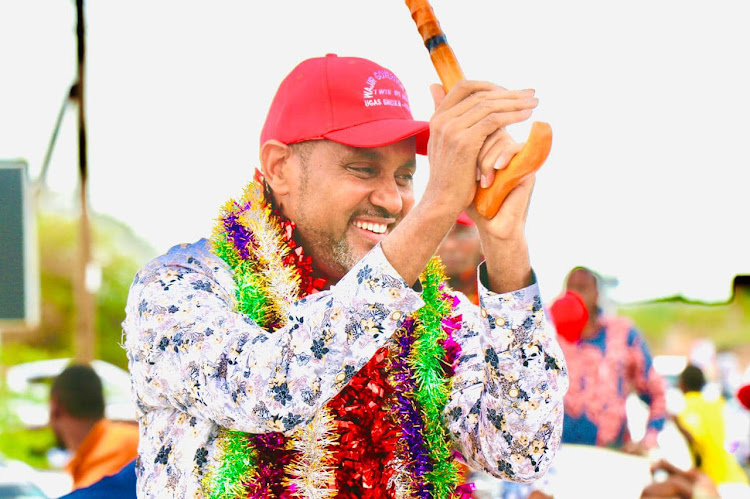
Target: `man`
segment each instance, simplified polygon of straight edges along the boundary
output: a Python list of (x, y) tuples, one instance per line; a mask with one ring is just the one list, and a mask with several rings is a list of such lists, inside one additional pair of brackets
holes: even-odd
[(50, 397), (50, 425), (61, 444), (73, 454), (65, 469), (72, 475), (74, 489), (85, 487), (98, 481), (103, 477), (117, 473), (121, 468), (136, 458), (138, 443), (138, 427), (133, 424), (108, 421), (104, 416), (104, 396), (100, 378), (91, 367), (83, 365), (72, 365), (57, 376), (52, 385)]
[(717, 485), (728, 483), (748, 483), (748, 479), (738, 462), (725, 446), (725, 401), (720, 395), (713, 399), (708, 399), (703, 395), (702, 391), (706, 383), (703, 371), (697, 366), (689, 364), (680, 375), (679, 386), (685, 397), (685, 406), (675, 420), (678, 427), (687, 440), (693, 455), (696, 468), (705, 473)]
[(451, 287), (456, 291), (463, 293), (473, 303), (478, 304), (476, 269), (482, 259), (482, 250), (477, 228), (473, 221), (466, 213), (462, 212), (453, 227), (438, 248), (438, 254), (445, 267), (445, 272)]
[[(566, 279), (566, 290), (577, 293), (585, 306), (586, 314), (576, 313), (587, 319), (583, 322), (578, 341), (569, 341), (573, 333), (567, 334), (568, 340), (560, 335), (560, 343), (566, 359), (570, 377), (570, 388), (565, 397), (565, 414), (563, 442), (568, 443), (607, 446), (642, 455), (657, 445), (657, 434), (663, 427), (666, 415), (663, 380), (653, 368), (651, 356), (643, 338), (627, 319), (602, 314), (599, 304), (598, 280), (594, 272), (586, 268), (578, 267), (571, 270)], [(627, 428), (626, 399), (631, 391), (635, 391), (649, 406), (649, 415), (645, 437), (639, 442), (632, 442)]]
[[(461, 452), (469, 465), (508, 479), (529, 481), (544, 473), (558, 444), (567, 379), (561, 353), (547, 326), (524, 238), (525, 214), (533, 185), (533, 177), (516, 187), (493, 220), (476, 220), (487, 256), (479, 289), (482, 308), (454, 300), (443, 288), (439, 265), (428, 262), (462, 210), (469, 208), (478, 180), (486, 185), (518, 149), (503, 127), (527, 119), (537, 103), (532, 91), (509, 91), (488, 83), (462, 82), (447, 96), (438, 86), (432, 89), (437, 108), (430, 124), (413, 120), (405, 90), (395, 74), (369, 60), (331, 55), (302, 61), (281, 83), (268, 114), (260, 140), (261, 175), (247, 187), (242, 198), (227, 203), (211, 239), (177, 247), (140, 270), (130, 291), (124, 328), (142, 435), (137, 467), (139, 496), (232, 496), (389, 497), (402, 496), (441, 497), (460, 492), (453, 451)], [(416, 153), (429, 153), (430, 178), (420, 202), (415, 204), (412, 182)]]

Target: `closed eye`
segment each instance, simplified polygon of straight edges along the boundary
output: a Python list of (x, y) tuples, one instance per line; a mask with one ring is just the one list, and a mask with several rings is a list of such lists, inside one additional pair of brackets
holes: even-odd
[(351, 164), (346, 166), (347, 170), (362, 178), (366, 178), (374, 176), (377, 174), (377, 169), (371, 165), (361, 164)]
[(414, 174), (412, 173), (404, 173), (402, 174), (397, 174), (396, 177), (403, 185), (408, 185), (412, 183), (413, 182)]

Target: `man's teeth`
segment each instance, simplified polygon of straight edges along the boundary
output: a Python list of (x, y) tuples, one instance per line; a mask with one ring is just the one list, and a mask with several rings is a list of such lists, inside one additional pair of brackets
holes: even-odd
[(366, 223), (355, 221), (354, 224), (357, 227), (366, 230), (379, 234), (385, 233), (386, 229), (387, 229), (387, 225), (383, 224), (371, 223)]

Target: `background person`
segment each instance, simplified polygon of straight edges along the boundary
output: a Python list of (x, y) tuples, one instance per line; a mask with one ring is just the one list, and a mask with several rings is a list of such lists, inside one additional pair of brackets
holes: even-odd
[[(563, 443), (595, 445), (619, 448), (627, 452), (644, 455), (648, 449), (656, 447), (658, 432), (662, 430), (666, 417), (664, 382), (652, 365), (652, 358), (644, 339), (628, 319), (603, 314), (599, 306), (599, 287), (597, 277), (593, 271), (583, 267), (576, 267), (570, 271), (566, 279), (565, 288), (578, 294), (585, 305), (588, 317), (577, 341), (568, 341), (561, 337), (560, 341), (569, 369), (570, 387), (565, 397), (565, 417), (563, 435)], [(626, 400), (632, 390), (649, 405), (649, 414), (645, 436), (641, 442), (631, 442), (627, 425)]]
[(68, 367), (54, 379), (50, 394), (50, 414), (49, 423), (61, 445), (70, 451), (72, 456), (66, 467), (73, 479), (73, 488), (76, 489), (90, 485), (109, 475), (115, 474), (137, 456), (138, 440), (138, 428), (135, 424), (115, 422), (105, 419), (105, 403), (101, 380), (92, 367), (85, 365), (73, 365)]
[(677, 426), (686, 438), (694, 458), (694, 465), (711, 478), (716, 485), (727, 483), (748, 483), (748, 479), (738, 462), (726, 448), (725, 429), (725, 399), (719, 395), (710, 400), (702, 393), (706, 380), (702, 370), (697, 366), (690, 364), (680, 373), (679, 386), (685, 397), (685, 407), (676, 418)]
[(474, 222), (466, 213), (462, 212), (449, 232), (438, 248), (438, 254), (445, 267), (445, 273), (451, 288), (462, 293), (474, 304), (478, 304), (477, 274), (477, 266), (482, 262), (482, 249), (478, 231)]

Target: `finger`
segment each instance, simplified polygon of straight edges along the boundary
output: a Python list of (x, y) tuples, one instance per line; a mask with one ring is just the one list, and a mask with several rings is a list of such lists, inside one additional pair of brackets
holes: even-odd
[(461, 80), (448, 93), (439, 110), (441, 111), (452, 107), (469, 96), (477, 92), (498, 90), (503, 88), (495, 84), (489, 82)]
[(466, 211), (476, 223), (480, 231), (487, 230), (491, 233), (505, 238), (523, 235), (525, 224), (527, 218), (531, 195), (535, 180), (534, 174), (531, 174), (522, 180), (506, 197), (497, 213), (489, 220), (478, 214), (473, 203), (471, 207), (466, 209)]
[(536, 177), (534, 172), (524, 178), (508, 195), (501, 206), (500, 211), (505, 207), (507, 212), (519, 214), (522, 213), (522, 220), (525, 221), (527, 217)]
[(533, 109), (536, 105), (536, 102), (529, 102), (526, 109), (500, 111), (489, 113), (482, 117), (480, 112), (476, 113), (461, 119), (457, 118), (455, 125), (460, 126), (467, 122), (475, 121), (467, 127), (470, 133), (476, 134), (484, 139), (499, 129), (504, 128), (510, 125), (522, 122), (531, 117)]
[(447, 95), (443, 86), (439, 84), (431, 84), (429, 88), (432, 96), (435, 108), (436, 110)]
[(431, 125), (449, 134), (456, 134), (468, 131), (481, 141), (477, 144), (477, 151), (480, 149), (486, 138), (500, 128), (526, 120), (531, 116), (532, 111), (538, 104), (538, 99), (537, 98), (484, 100), (463, 114), (444, 121), (444, 116), (431, 120)]
[(502, 220), (503, 228), (504, 231), (509, 230), (513, 227), (519, 227), (523, 226), (527, 217), (530, 204), (531, 196), (535, 182), (535, 174), (532, 173), (521, 181), (507, 196), (504, 200), (498, 211), (492, 220)]
[[(535, 93), (534, 89), (520, 90), (508, 90), (501, 88), (493, 88), (495, 89), (481, 90), (468, 95), (451, 105), (447, 105), (451, 102), (447, 100), (436, 112), (441, 114), (449, 118), (463, 115), (478, 106), (482, 106), (485, 101), (520, 100), (533, 98)], [(454, 97), (449, 93), (447, 99)]]
[(497, 171), (505, 168), (512, 157), (516, 154), (523, 148), (524, 144), (515, 142), (506, 129), (503, 128), (496, 131), (487, 138), (480, 151), (477, 160), (477, 168), (479, 171), (481, 186), (486, 187), (490, 186), (494, 180)]

